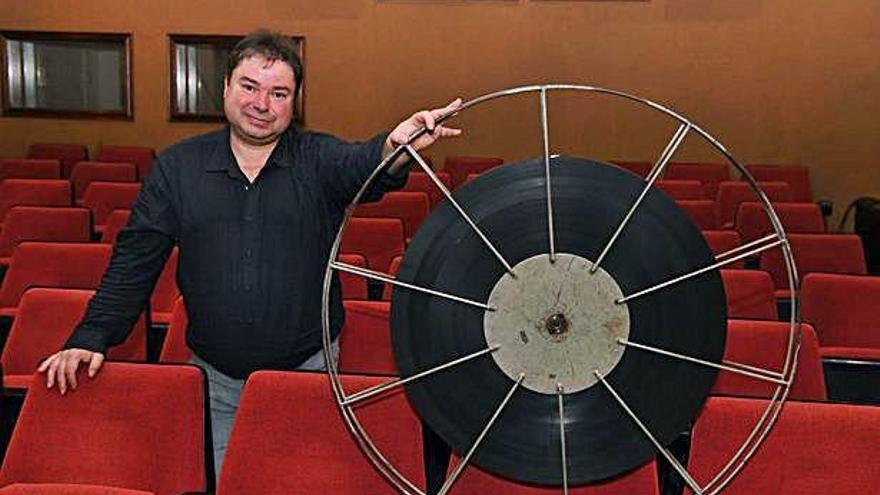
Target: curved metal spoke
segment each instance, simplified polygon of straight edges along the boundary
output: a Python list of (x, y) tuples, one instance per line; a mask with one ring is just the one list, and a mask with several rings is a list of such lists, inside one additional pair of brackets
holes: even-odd
[(627, 414), (636, 424), (640, 429), (682, 478), (696, 495), (703, 495), (703, 491), (694, 479), (675, 457), (665, 448), (661, 445), (655, 437), (647, 428), (643, 422), (639, 419), (622, 398), (605, 378), (598, 370), (594, 370), (594, 374)]
[(505, 268), (510, 275), (515, 278), (515, 274), (512, 267), (509, 263), (470, 217), (453, 197), (448, 189), (439, 179), (431, 168), (419, 154), (409, 145), (405, 145), (403, 148), (419, 165), (423, 170), (431, 179), (434, 184), (439, 188), (446, 198), (454, 207), (487, 247)]
[(547, 93), (546, 88), (542, 87), (540, 94), (541, 122), (543, 142), (545, 178), (547, 206), (548, 228), (549, 250), (549, 258), (551, 263), (555, 262), (556, 253), (555, 246), (555, 231), (550, 170), (550, 160), (549, 127), (548, 116)]
[(699, 269), (660, 283), (648, 288), (636, 292), (616, 300), (615, 304), (621, 304), (650, 293), (689, 279), (707, 272), (733, 263), (737, 261), (759, 253), (780, 245), (787, 241), (774, 235), (764, 238), (764, 241), (775, 237), (776, 241), (762, 246), (752, 250)]
[(477, 438), (467, 453), (458, 463), (453, 471), (445, 481), (437, 495), (446, 495), (457, 480), (463, 470), (469, 462), (472, 456), (507, 405), (514, 393), (521, 384), (525, 376), (524, 374), (520, 374), (518, 378), (508, 392)]
[(566, 444), (565, 419), (564, 410), (564, 404), (563, 400), (564, 396), (564, 389), (562, 385), (557, 383), (557, 390), (558, 406), (560, 429), (561, 467), (562, 465), (563, 491), (563, 495), (568, 495), (569, 491), (568, 480), (567, 451)]
[(487, 304), (440, 291), (400, 281), (386, 274), (344, 263), (334, 261), (329, 264), (334, 269), (397, 286), (402, 287), (474, 306), (489, 311), (494, 311), (495, 309)]
[(779, 385), (788, 385), (789, 382), (779, 377), (777, 373), (759, 368), (729, 361), (721, 363), (717, 363), (648, 345), (634, 342), (624, 339), (618, 339), (618, 344), (677, 359), (738, 374), (752, 378), (769, 382)]
[(501, 347), (497, 345), (464, 356), (421, 372), (406, 378), (400, 378), (362, 390), (344, 398), (339, 404), (349, 406), (412, 382), (426, 377), (438, 372), (451, 368), (492, 352), (493, 352)]
[(691, 123), (685, 122), (679, 127), (671, 139), (648, 175), (647, 182), (638, 197), (620, 223), (612, 236), (606, 244), (596, 261), (591, 265), (590, 272), (595, 273), (615, 242), (639, 207), (654, 183), (663, 171), (671, 158), (684, 140), (691, 127)]

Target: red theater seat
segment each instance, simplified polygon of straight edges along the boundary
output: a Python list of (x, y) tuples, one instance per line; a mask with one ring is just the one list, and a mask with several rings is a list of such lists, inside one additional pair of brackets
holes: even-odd
[[(873, 493), (880, 484), (880, 470), (876, 469), (876, 448), (880, 441), (880, 407), (789, 401), (784, 405), (773, 428), (749, 462), (724, 490), (724, 495), (783, 494), (816, 495)], [(743, 444), (768, 405), (764, 400), (710, 397), (697, 420), (693, 433), (689, 464), (689, 470), (700, 486), (705, 486)]]
[(84, 162), (78, 162), (74, 168), (70, 178), (73, 188), (75, 201), (81, 201), (90, 185), (95, 182), (101, 182), (108, 183), (112, 182), (123, 183), (132, 183), (136, 182), (137, 177), (134, 165), (126, 163)]
[(430, 212), (430, 200), (426, 193), (420, 192), (389, 192), (378, 202), (359, 204), (353, 213), (354, 217), (369, 218), (399, 218), (403, 223), (405, 237), (408, 243)]
[[(787, 233), (825, 233), (825, 222), (819, 206), (814, 203), (773, 203), (773, 208)], [(735, 230), (739, 232), (743, 242), (750, 242), (766, 236), (773, 232), (769, 218), (762, 204), (754, 202), (747, 202), (739, 205), (734, 224)]]
[(106, 217), (103, 230), (101, 234), (100, 243), (114, 244), (118, 235), (119, 231), (127, 225), (131, 211), (130, 209), (115, 209)]
[(643, 161), (636, 161), (614, 160), (609, 163), (611, 163), (625, 169), (643, 178), (647, 177), (653, 165), (651, 162)]
[[(777, 372), (783, 371), (791, 333), (789, 322), (748, 320), (728, 320), (724, 362), (732, 362)], [(789, 398), (796, 400), (811, 400), (822, 401), (827, 399), (826, 389), (816, 332), (810, 324), (802, 324), (801, 329), (801, 344), (797, 357), (797, 367), (793, 382), (789, 392)], [(711, 394), (758, 398), (771, 398), (776, 390), (777, 384), (721, 369)]]
[[(411, 172), (405, 185), (400, 191), (405, 192), (423, 192), (429, 195), (432, 208), (441, 202), (445, 197), (442, 192), (426, 173), (422, 172)], [(452, 190), (452, 183), (449, 174), (445, 172), (434, 172), (438, 179), (445, 185), (448, 190)]]
[(174, 247), (159, 276), (150, 299), (150, 306), (151, 320), (153, 324), (167, 325), (170, 321), (174, 302), (180, 293), (177, 283), (178, 248)]
[(692, 220), (697, 228), (701, 230), (718, 230), (720, 226), (717, 204), (711, 200), (676, 200), (677, 206), (686, 212)]
[(21, 297), (29, 287), (46, 287), (80, 289), (96, 289), (109, 262), (112, 251), (112, 246), (104, 244), (24, 242), (18, 245), (13, 253), (8, 270), (0, 286), (0, 316), (14, 317)]
[(130, 163), (135, 165), (137, 170), (137, 179), (142, 182), (147, 176), (156, 157), (155, 151), (151, 148), (147, 147), (131, 146), (102, 146), (96, 159), (97, 161), (108, 162), (113, 162)]
[(748, 270), (722, 269), (720, 271), (724, 285), (727, 301), (728, 318), (768, 320), (774, 321), (778, 319), (778, 311), (775, 298), (773, 280), (767, 272), (759, 270)]
[(187, 363), (192, 357), (192, 352), (186, 344), (186, 332), (188, 324), (188, 317), (186, 311), (185, 303), (182, 297), (178, 297), (175, 301), (173, 306), (172, 313), (159, 358), (159, 362), (166, 363)]
[[(730, 251), (741, 245), (740, 237), (735, 231), (725, 230), (704, 230), (702, 233), (713, 254), (717, 256)], [(745, 263), (741, 260), (725, 266), (728, 268), (742, 268)]]
[(73, 483), (16, 483), (0, 488), (0, 495), (32, 495), (36, 494), (59, 495), (155, 495), (153, 492), (95, 485), (88, 485)]
[[(136, 490), (161, 495), (178, 495), (189, 492), (205, 492), (211, 486), (206, 474), (206, 418), (204, 374), (198, 367), (187, 365), (157, 365), (105, 362), (100, 372), (90, 380), (81, 366), (78, 376), (78, 388), (62, 397), (57, 388), (33, 387), (27, 394), (0, 473), (0, 486), (9, 487), (7, 493), (23, 493), (20, 483), (33, 490), (26, 493), (55, 494), (124, 494)], [(35, 375), (34, 380), (45, 380), (45, 375)], [(103, 492), (96, 486), (110, 487)]]
[[(344, 425), (326, 375), (321, 373), (259, 371), (251, 375), (245, 386), (239, 410), (235, 420), (220, 478), (218, 495), (312, 495), (322, 493), (339, 495), (384, 494), (397, 493), (366, 459), (358, 445)], [(401, 390), (355, 408), (360, 422), (389, 462), (421, 490), (425, 488), (420, 444), (421, 432), (420, 423)], [(385, 382), (387, 378), (356, 376), (341, 376), (343, 387), (349, 394)]]
[(75, 163), (88, 160), (88, 150), (86, 146), (79, 144), (41, 143), (34, 143), (29, 146), (27, 158), (50, 159), (55, 159), (61, 162), (61, 175), (64, 179), (69, 177)]
[(390, 311), (390, 303), (386, 301), (344, 301), (346, 319), (340, 339), (339, 369), (341, 373), (380, 375), (398, 375), (396, 363), (392, 352), (389, 321)]
[(71, 186), (69, 181), (63, 180), (35, 179), (8, 179), (0, 182), (0, 225), (4, 220), (5, 216), (9, 209), (15, 206), (68, 206), (72, 205)]
[(793, 195), (793, 201), (800, 202), (812, 202), (813, 199), (808, 167), (801, 166), (763, 165), (754, 164), (750, 164), (745, 167), (757, 181), (779, 181), (787, 183), (789, 185)]
[[(787, 236), (790, 243), (798, 275), (802, 279), (804, 275), (813, 272), (837, 273), (863, 275), (867, 273), (867, 269), (860, 237), (856, 235), (836, 234), (829, 235), (823, 234), (791, 234)], [(787, 275), (781, 248), (774, 248), (762, 253), (760, 259), (761, 269), (768, 271), (773, 279), (777, 298), (789, 298), (789, 288)]]
[(801, 294), (801, 312), (802, 320), (811, 323), (817, 330), (824, 357), (880, 360), (880, 319), (875, 305), (880, 301), (880, 277), (816, 273), (812, 273), (804, 276)]
[[(392, 261), (389, 268), (388, 274), (396, 278), (398, 272), (404, 256), (396, 256)], [(388, 283), (386, 283), (383, 288), (382, 296), (382, 300), (390, 301), (392, 297), (393, 285)]]
[(405, 245), (403, 224), (400, 219), (378, 218), (351, 218), (346, 228), (341, 243), (340, 252), (361, 254), (366, 258), (368, 267), (372, 270), (386, 273), (393, 258), (403, 254)]
[(445, 160), (443, 170), (450, 174), (453, 187), (457, 187), (461, 185), (465, 182), (468, 175), (473, 174), (478, 174), (487, 171), (504, 163), (503, 159), (494, 157), (458, 156), (447, 156)]
[(0, 158), (0, 182), (9, 179), (61, 179), (61, 168), (60, 161), (55, 159), (10, 158)]
[(140, 191), (140, 183), (92, 182), (82, 199), (82, 205), (92, 211), (95, 231), (100, 232), (104, 230), (107, 219), (111, 212), (118, 209), (130, 209), (135, 202)]
[(701, 182), (693, 180), (660, 179), (655, 182), (655, 186), (661, 190), (674, 200), (699, 200), (706, 199), (704, 189)]
[[(14, 321), (0, 361), (3, 368), (3, 386), (7, 389), (27, 389), (34, 372), (42, 360), (61, 349), (84, 314), (88, 303), (94, 292), (89, 290), (33, 288), (26, 291), (21, 300), (18, 313)], [(134, 325), (133, 329), (125, 341), (108, 349), (107, 359), (142, 361), (146, 359), (146, 326), (143, 314)]]
[[(338, 271), (343, 299), (351, 299), (364, 300), (368, 298), (368, 287), (367, 278), (346, 272)], [(367, 268), (366, 258), (359, 254), (340, 254), (337, 261), (358, 267)]]
[(719, 185), (721, 182), (730, 180), (730, 175), (728, 165), (720, 163), (694, 163), (672, 162), (667, 165), (663, 177), (664, 179), (693, 180), (697, 180), (703, 183), (705, 198), (716, 198)]
[(14, 248), (19, 244), (26, 241), (89, 242), (91, 234), (91, 222), (89, 211), (83, 208), (49, 207), (15, 206), (7, 213), (3, 229), (0, 233), (0, 265), (8, 265)]
[[(746, 202), (758, 202), (759, 198), (747, 182), (735, 181), (725, 181), (719, 183), (716, 201), (719, 207), (720, 220), (723, 228), (733, 228), (735, 217), (740, 204)], [(792, 202), (792, 193), (787, 183), (783, 182), (758, 182), (758, 185), (771, 202)]]

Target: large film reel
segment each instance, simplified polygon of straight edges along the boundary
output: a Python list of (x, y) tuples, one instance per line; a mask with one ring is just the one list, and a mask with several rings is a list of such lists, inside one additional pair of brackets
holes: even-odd
[[(688, 120), (653, 102), (612, 90), (587, 86), (551, 85), (515, 88), (471, 100), (458, 111), (505, 96), (533, 92), (539, 94), (545, 157), (495, 170), (450, 195), (418, 154), (406, 144), (379, 165), (358, 196), (358, 200), (384, 166), (402, 153), (410, 155), (448, 196), (414, 237), (396, 279), (335, 261), (348, 217), (342, 225), (328, 265), (324, 297), (324, 348), (329, 348), (328, 291), (333, 269), (396, 284), (391, 321), (395, 355), (402, 378), (368, 390), (344, 391), (335, 368), (330, 369), (332, 385), (345, 420), (376, 467), (403, 493), (422, 493), (387, 461), (359, 422), (353, 406), (403, 385), (419, 416), (463, 457), (440, 491), (446, 494), (469, 462), (513, 480), (564, 487), (606, 479), (637, 467), (660, 452), (695, 493), (718, 493), (744, 465), (771, 428), (793, 380), (799, 343), (798, 314), (793, 290), (789, 340), (782, 368), (774, 371), (722, 360), (727, 313), (718, 268), (768, 249), (783, 249), (791, 285), (796, 288), (795, 268), (779, 220), (752, 177), (713, 137)], [(674, 118), (680, 125), (645, 180), (609, 164), (550, 154), (547, 95), (553, 91), (575, 91), (624, 98)], [(746, 178), (763, 204), (775, 232), (767, 237), (714, 257), (699, 232), (667, 196), (652, 187), (688, 134), (695, 133), (710, 143)], [(709, 392), (719, 368), (776, 384), (775, 393), (760, 421), (714, 479), (699, 485), (665, 447), (691, 423)]]

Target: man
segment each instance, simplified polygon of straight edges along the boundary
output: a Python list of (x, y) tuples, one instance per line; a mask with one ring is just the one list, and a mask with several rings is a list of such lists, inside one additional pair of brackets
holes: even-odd
[[(325, 134), (298, 131), (291, 125), (297, 88), (302, 80), (302, 66), (291, 40), (267, 31), (257, 31), (240, 41), (233, 50), (224, 84), (224, 110), (229, 126), (221, 130), (176, 144), (159, 157), (134, 207), (128, 224), (120, 233), (108, 269), (82, 320), (63, 349), (40, 364), (39, 371), (47, 373), (47, 387), (57, 386), (62, 394), (77, 387), (76, 371), (80, 364), (88, 365), (89, 378), (99, 372), (106, 347), (123, 342), (145, 305), (174, 244), (179, 245), (178, 281), (188, 312), (187, 344), (195, 354), (193, 361), (207, 370), (211, 404), (215, 467), (218, 474), (245, 378), (260, 368), (325, 369), (321, 343), (320, 307), (324, 265), (346, 206), (378, 163), (423, 125), (430, 130), (412, 144), (417, 151), (431, 145), (438, 138), (459, 135), (461, 130), (435, 125), (435, 119), (458, 108), (460, 99), (442, 109), (418, 112), (390, 132), (363, 143), (347, 143)], [(384, 190), (402, 186), (406, 177), (401, 156), (373, 185), (368, 199), (378, 199)], [(334, 340), (341, 330), (343, 315), (338, 280), (332, 286), (332, 328)]]

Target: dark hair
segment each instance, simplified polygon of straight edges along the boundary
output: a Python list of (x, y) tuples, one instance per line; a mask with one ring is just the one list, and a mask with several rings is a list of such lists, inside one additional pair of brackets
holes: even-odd
[(236, 44), (229, 55), (226, 75), (226, 79), (230, 78), (234, 70), (244, 59), (255, 56), (265, 57), (268, 61), (282, 61), (288, 64), (293, 70), (297, 87), (301, 86), (303, 71), (302, 62), (298, 54), (297, 45), (293, 39), (265, 29), (261, 29), (247, 35)]

